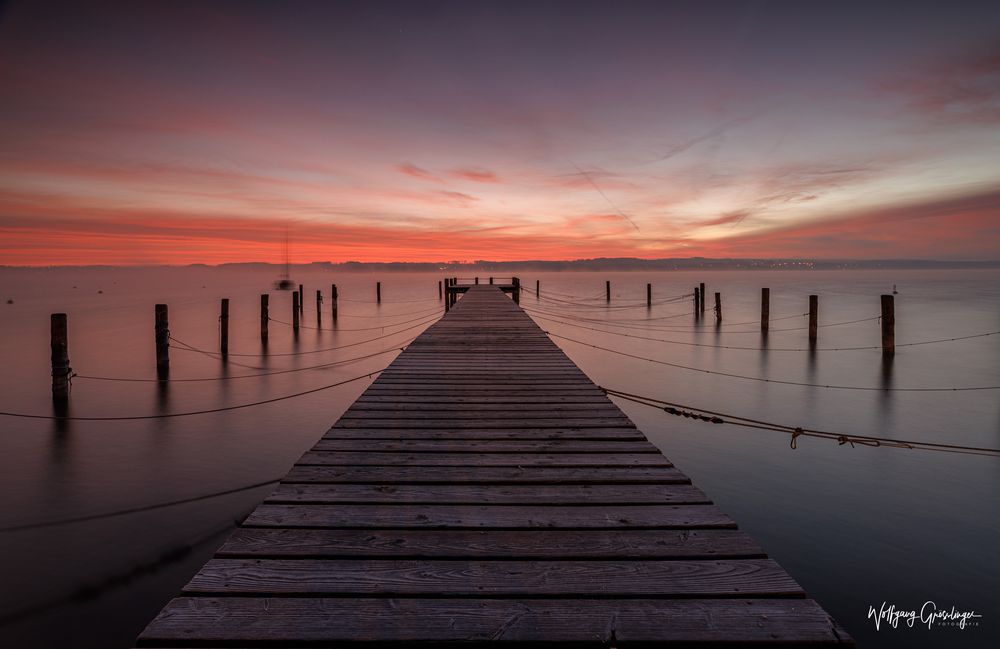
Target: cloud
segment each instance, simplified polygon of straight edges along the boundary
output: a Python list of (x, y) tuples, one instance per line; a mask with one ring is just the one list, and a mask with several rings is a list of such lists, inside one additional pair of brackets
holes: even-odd
[(942, 61), (922, 71), (920, 75), (890, 80), (882, 84), (883, 88), (903, 96), (910, 110), (935, 122), (981, 124), (1000, 124), (1000, 34), (992, 43), (963, 55)]
[(396, 165), (396, 169), (405, 175), (423, 180), (434, 181), (439, 181), (440, 179), (432, 173), (414, 164), (407, 162)]
[(501, 182), (499, 178), (494, 172), (481, 168), (460, 168), (451, 171), (450, 175), (458, 179), (484, 183), (496, 183)]

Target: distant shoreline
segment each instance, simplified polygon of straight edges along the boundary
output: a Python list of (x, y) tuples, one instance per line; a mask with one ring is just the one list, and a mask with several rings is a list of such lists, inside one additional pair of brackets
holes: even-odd
[[(893, 270), (916, 269), (932, 270), (949, 269), (1000, 269), (1000, 260), (955, 261), (951, 260), (889, 259), (856, 260), (834, 259), (770, 259), (696, 258), (641, 259), (637, 258), (602, 258), (560, 261), (538, 260), (512, 261), (438, 262), (335, 262), (319, 261), (290, 265), (296, 270), (327, 270), (341, 272), (444, 272), (565, 271), (614, 271), (757, 270)], [(255, 270), (271, 270), (284, 268), (284, 264), (261, 262), (239, 262), (216, 264), (71, 265), (38, 265), (32, 266), (0, 265), (0, 269), (69, 269), (205, 268)]]

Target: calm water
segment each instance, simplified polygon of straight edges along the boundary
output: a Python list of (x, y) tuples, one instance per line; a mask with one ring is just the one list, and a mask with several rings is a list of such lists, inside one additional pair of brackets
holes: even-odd
[[(786, 435), (687, 421), (627, 401), (619, 404), (661, 449), (772, 555), (866, 647), (998, 646), (1000, 629), (1000, 459), (893, 449), (853, 448), (804, 438), (793, 451)], [(729, 272), (520, 274), (526, 286), (587, 298), (603, 294), (605, 278), (613, 281), (612, 309), (597, 300), (588, 308), (524, 296), (524, 307), (614, 323), (589, 326), (667, 340), (719, 345), (703, 347), (622, 337), (539, 319), (552, 332), (632, 354), (710, 370), (806, 383), (883, 387), (954, 387), (1000, 385), (1000, 336), (900, 349), (888, 368), (877, 351), (777, 351), (806, 347), (807, 294), (820, 294), (820, 325), (871, 318), (879, 314), (879, 295), (897, 284), (897, 343), (913, 342), (1000, 330), (1000, 271)], [(69, 271), (0, 269), (0, 410), (49, 414), (48, 313), (69, 313), (71, 365), (80, 376), (153, 378), (153, 303), (168, 303), (172, 336), (197, 349), (217, 350), (219, 297), (231, 298), (230, 362), (173, 346), (171, 378), (230, 377), (331, 363), (393, 349), (420, 332), (438, 303), (436, 275), (298, 273), (307, 295), (304, 325), (316, 327), (315, 290), (337, 283), (341, 297), (338, 330), (303, 329), (295, 341), (288, 326), (272, 323), (268, 357), (259, 355), (258, 298), (274, 278), (267, 272), (196, 268)], [(0, 418), (0, 527), (92, 514), (219, 491), (280, 477), (368, 385), (367, 379), (300, 398), (241, 410), (174, 419), (70, 423), (60, 428), (50, 421)], [(0, 646), (128, 647), (143, 626), (215, 550), (232, 520), (246, 514), (269, 490), (263, 487), (218, 498), (108, 519), (0, 534)], [(1000, 391), (904, 392), (840, 390), (758, 382), (679, 369), (611, 354), (557, 338), (557, 343), (598, 383), (618, 389), (775, 422), (863, 434), (1000, 448)], [(254, 402), (354, 378), (385, 366), (395, 354), (304, 371), (223, 381), (155, 383), (74, 379), (71, 416), (146, 415), (197, 410)], [(983, 614), (976, 628), (874, 628), (867, 609), (886, 603), (917, 610), (927, 601)], [(644, 301), (646, 281), (654, 284), (654, 302), (688, 292), (699, 280), (723, 294), (725, 321), (717, 328), (712, 314), (696, 324), (689, 301), (635, 308)], [(819, 348), (879, 345), (878, 321), (820, 328)], [(755, 323), (761, 286), (771, 287), (772, 332), (763, 344)], [(290, 320), (291, 293), (270, 292), (272, 318)], [(375, 279), (383, 281), (383, 304), (374, 304)], [(339, 350), (302, 353), (361, 342)], [(328, 312), (321, 327), (333, 327)]]

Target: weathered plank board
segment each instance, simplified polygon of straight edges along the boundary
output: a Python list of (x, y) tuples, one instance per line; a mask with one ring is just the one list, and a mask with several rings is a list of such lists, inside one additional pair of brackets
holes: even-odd
[(647, 530), (643, 529), (585, 530), (568, 530), (554, 529), (509, 531), (499, 534), (486, 530), (421, 529), (409, 530), (365, 530), (281, 528), (242, 528), (236, 530), (216, 556), (223, 558), (259, 557), (276, 558), (344, 558), (352, 556), (374, 558), (434, 558), (609, 559), (735, 558), (739, 557), (764, 558), (763, 549), (743, 531), (729, 529)]
[(805, 599), (640, 599), (618, 600), (530, 599), (340, 598), (184, 597), (174, 600), (140, 637), (142, 646), (166, 646), (178, 640), (196, 638), (203, 642), (276, 643), (359, 643), (369, 647), (432, 642), (466, 646), (484, 646), (496, 643), (547, 643), (578, 647), (599, 647), (683, 643), (729, 648), (743, 643), (756, 646), (811, 647), (844, 643), (849, 637), (814, 601)]
[(137, 644), (149, 647), (399, 646), (404, 645), (482, 647), (498, 641), (526, 646), (621, 647), (670, 643), (704, 646), (806, 646), (851, 644), (851, 640), (795, 582), (648, 441), (634, 425), (519, 308), (492, 286), (470, 287), (452, 311), (413, 341), (299, 462), (141, 635)]
[(703, 504), (711, 502), (702, 491), (692, 485), (641, 485), (595, 484), (554, 486), (522, 485), (411, 485), (389, 484), (368, 485), (346, 484), (291, 484), (283, 483), (264, 501), (273, 504), (310, 503), (315, 504), (362, 504), (367, 503), (390, 504), (474, 504), (505, 505), (545, 503), (549, 505), (598, 504)]
[(651, 561), (581, 560), (549, 561), (442, 560), (300, 559), (212, 559), (184, 589), (184, 593), (261, 595), (270, 593), (288, 595), (298, 594), (407, 596), (416, 595), (482, 596), (484, 592), (493, 597), (512, 596), (669, 597), (684, 596), (699, 597), (738, 592), (744, 597), (767, 596), (804, 597), (803, 591), (779, 565), (768, 559), (724, 559)]
[(246, 526), (328, 528), (364, 528), (387, 529), (447, 527), (467, 529), (596, 528), (656, 528), (667, 529), (690, 528), (735, 528), (735, 523), (712, 504), (660, 505), (582, 505), (564, 506), (542, 505), (435, 505), (407, 504), (355, 505), (272, 504), (264, 503), (256, 508), (242, 524)]

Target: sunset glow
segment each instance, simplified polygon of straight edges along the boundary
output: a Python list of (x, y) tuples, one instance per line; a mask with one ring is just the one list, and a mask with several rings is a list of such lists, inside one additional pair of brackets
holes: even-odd
[(186, 3), (54, 6), (14, 2), (2, 14), (0, 38), (0, 265), (279, 262), (287, 228), (295, 262), (573, 259), (596, 257), (769, 257), (998, 259), (1000, 252), (1000, 13), (993, 5), (872, 7), (861, 14), (815, 3), (581, 6), (575, 11), (525, 3), (389, 4)]

